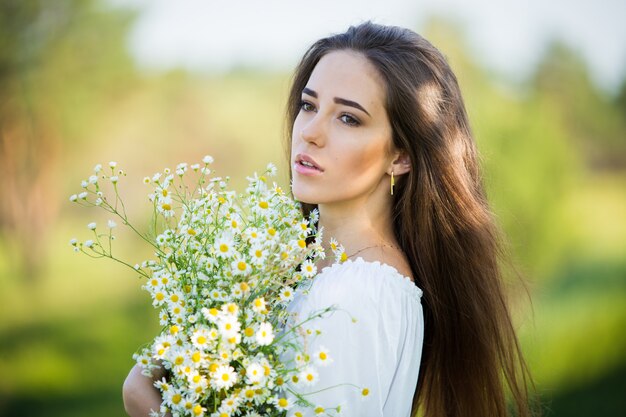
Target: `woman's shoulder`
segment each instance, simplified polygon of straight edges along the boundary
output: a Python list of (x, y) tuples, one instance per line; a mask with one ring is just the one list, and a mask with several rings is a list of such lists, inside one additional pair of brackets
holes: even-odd
[(395, 299), (399, 294), (403, 293), (418, 301), (422, 295), (422, 291), (409, 276), (402, 273), (394, 266), (377, 260), (367, 260), (360, 256), (354, 259), (349, 259), (343, 262), (337, 262), (321, 268), (314, 280), (313, 285), (317, 290), (326, 294), (331, 293), (338, 297), (345, 296), (370, 296), (379, 300), (387, 295)]

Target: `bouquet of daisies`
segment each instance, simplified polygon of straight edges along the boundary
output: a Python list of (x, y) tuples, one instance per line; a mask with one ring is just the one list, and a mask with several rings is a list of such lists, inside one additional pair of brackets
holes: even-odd
[[(174, 173), (167, 169), (143, 180), (154, 189), (149, 195), (153, 210), (152, 233), (142, 234), (130, 223), (118, 191), (119, 180), (126, 174), (113, 162), (109, 163), (110, 173), (104, 173), (101, 164), (95, 167), (94, 174), (82, 182), (83, 191), (70, 197), (70, 201), (87, 206), (97, 206), (113, 214), (154, 248), (156, 258), (133, 266), (111, 254), (112, 231), (116, 223), (109, 219), (105, 233), (92, 222), (87, 227), (93, 231), (93, 238), (82, 242), (70, 240), (74, 250), (96, 258), (107, 257), (128, 266), (145, 278), (144, 289), (148, 291), (159, 314), (162, 330), (149, 345), (134, 355), (146, 375), (161, 365), (168, 371), (168, 377), (156, 382), (163, 399), (158, 415), (169, 412), (174, 416), (267, 416), (302, 415), (300, 410), (310, 408), (317, 414), (320, 410), (298, 391), (300, 382), (315, 383), (317, 378), (316, 366), (324, 366), (331, 362), (329, 352), (323, 348), (316, 352), (307, 351), (305, 323), (330, 311), (330, 307), (298, 322), (289, 313), (287, 307), (297, 289), (305, 292), (317, 272), (314, 261), (325, 256), (321, 243), (322, 231), (316, 231), (317, 211), (306, 219), (301, 214), (299, 203), (287, 196), (276, 183), (269, 185), (268, 178), (276, 175), (276, 168), (270, 163), (262, 175), (249, 177), (245, 193), (239, 194), (228, 189), (228, 178), (212, 177), (212, 157), (206, 156), (201, 164), (179, 164)], [(184, 181), (191, 176), (197, 177), (193, 189)], [(333, 241), (336, 258), (346, 257)], [(111, 186), (115, 195), (112, 199), (103, 190)]]

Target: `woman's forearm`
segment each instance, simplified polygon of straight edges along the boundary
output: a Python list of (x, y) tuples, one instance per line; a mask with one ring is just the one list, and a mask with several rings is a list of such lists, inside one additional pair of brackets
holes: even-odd
[(153, 384), (154, 381), (162, 377), (158, 370), (154, 370), (154, 377), (150, 378), (141, 374), (141, 368), (136, 364), (131, 370), (126, 379), (123, 385), (123, 399), (126, 412), (130, 417), (148, 417), (151, 410), (159, 411), (162, 399), (159, 391)]

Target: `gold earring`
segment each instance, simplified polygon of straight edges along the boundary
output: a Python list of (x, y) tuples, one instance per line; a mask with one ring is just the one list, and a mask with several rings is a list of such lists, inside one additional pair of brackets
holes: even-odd
[(394, 174), (392, 170), (391, 177), (391, 195), (393, 195), (394, 187), (395, 183), (394, 176)]

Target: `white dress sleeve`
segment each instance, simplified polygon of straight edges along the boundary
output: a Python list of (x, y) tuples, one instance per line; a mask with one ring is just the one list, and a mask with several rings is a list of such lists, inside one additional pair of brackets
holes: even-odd
[[(358, 259), (324, 268), (314, 280), (308, 294), (294, 300), (293, 308), (302, 319), (333, 304), (337, 309), (308, 323), (306, 327), (321, 333), (311, 338), (308, 353), (313, 356), (321, 347), (327, 349), (332, 362), (325, 367), (317, 366), (319, 379), (314, 386), (298, 386), (299, 391), (307, 393), (306, 398), (317, 406), (328, 409), (341, 404), (341, 415), (349, 417), (409, 417), (418, 376), (423, 339), (423, 314), (420, 300), (421, 290), (390, 266)], [(365, 387), (369, 392), (367, 396), (362, 395)]]

